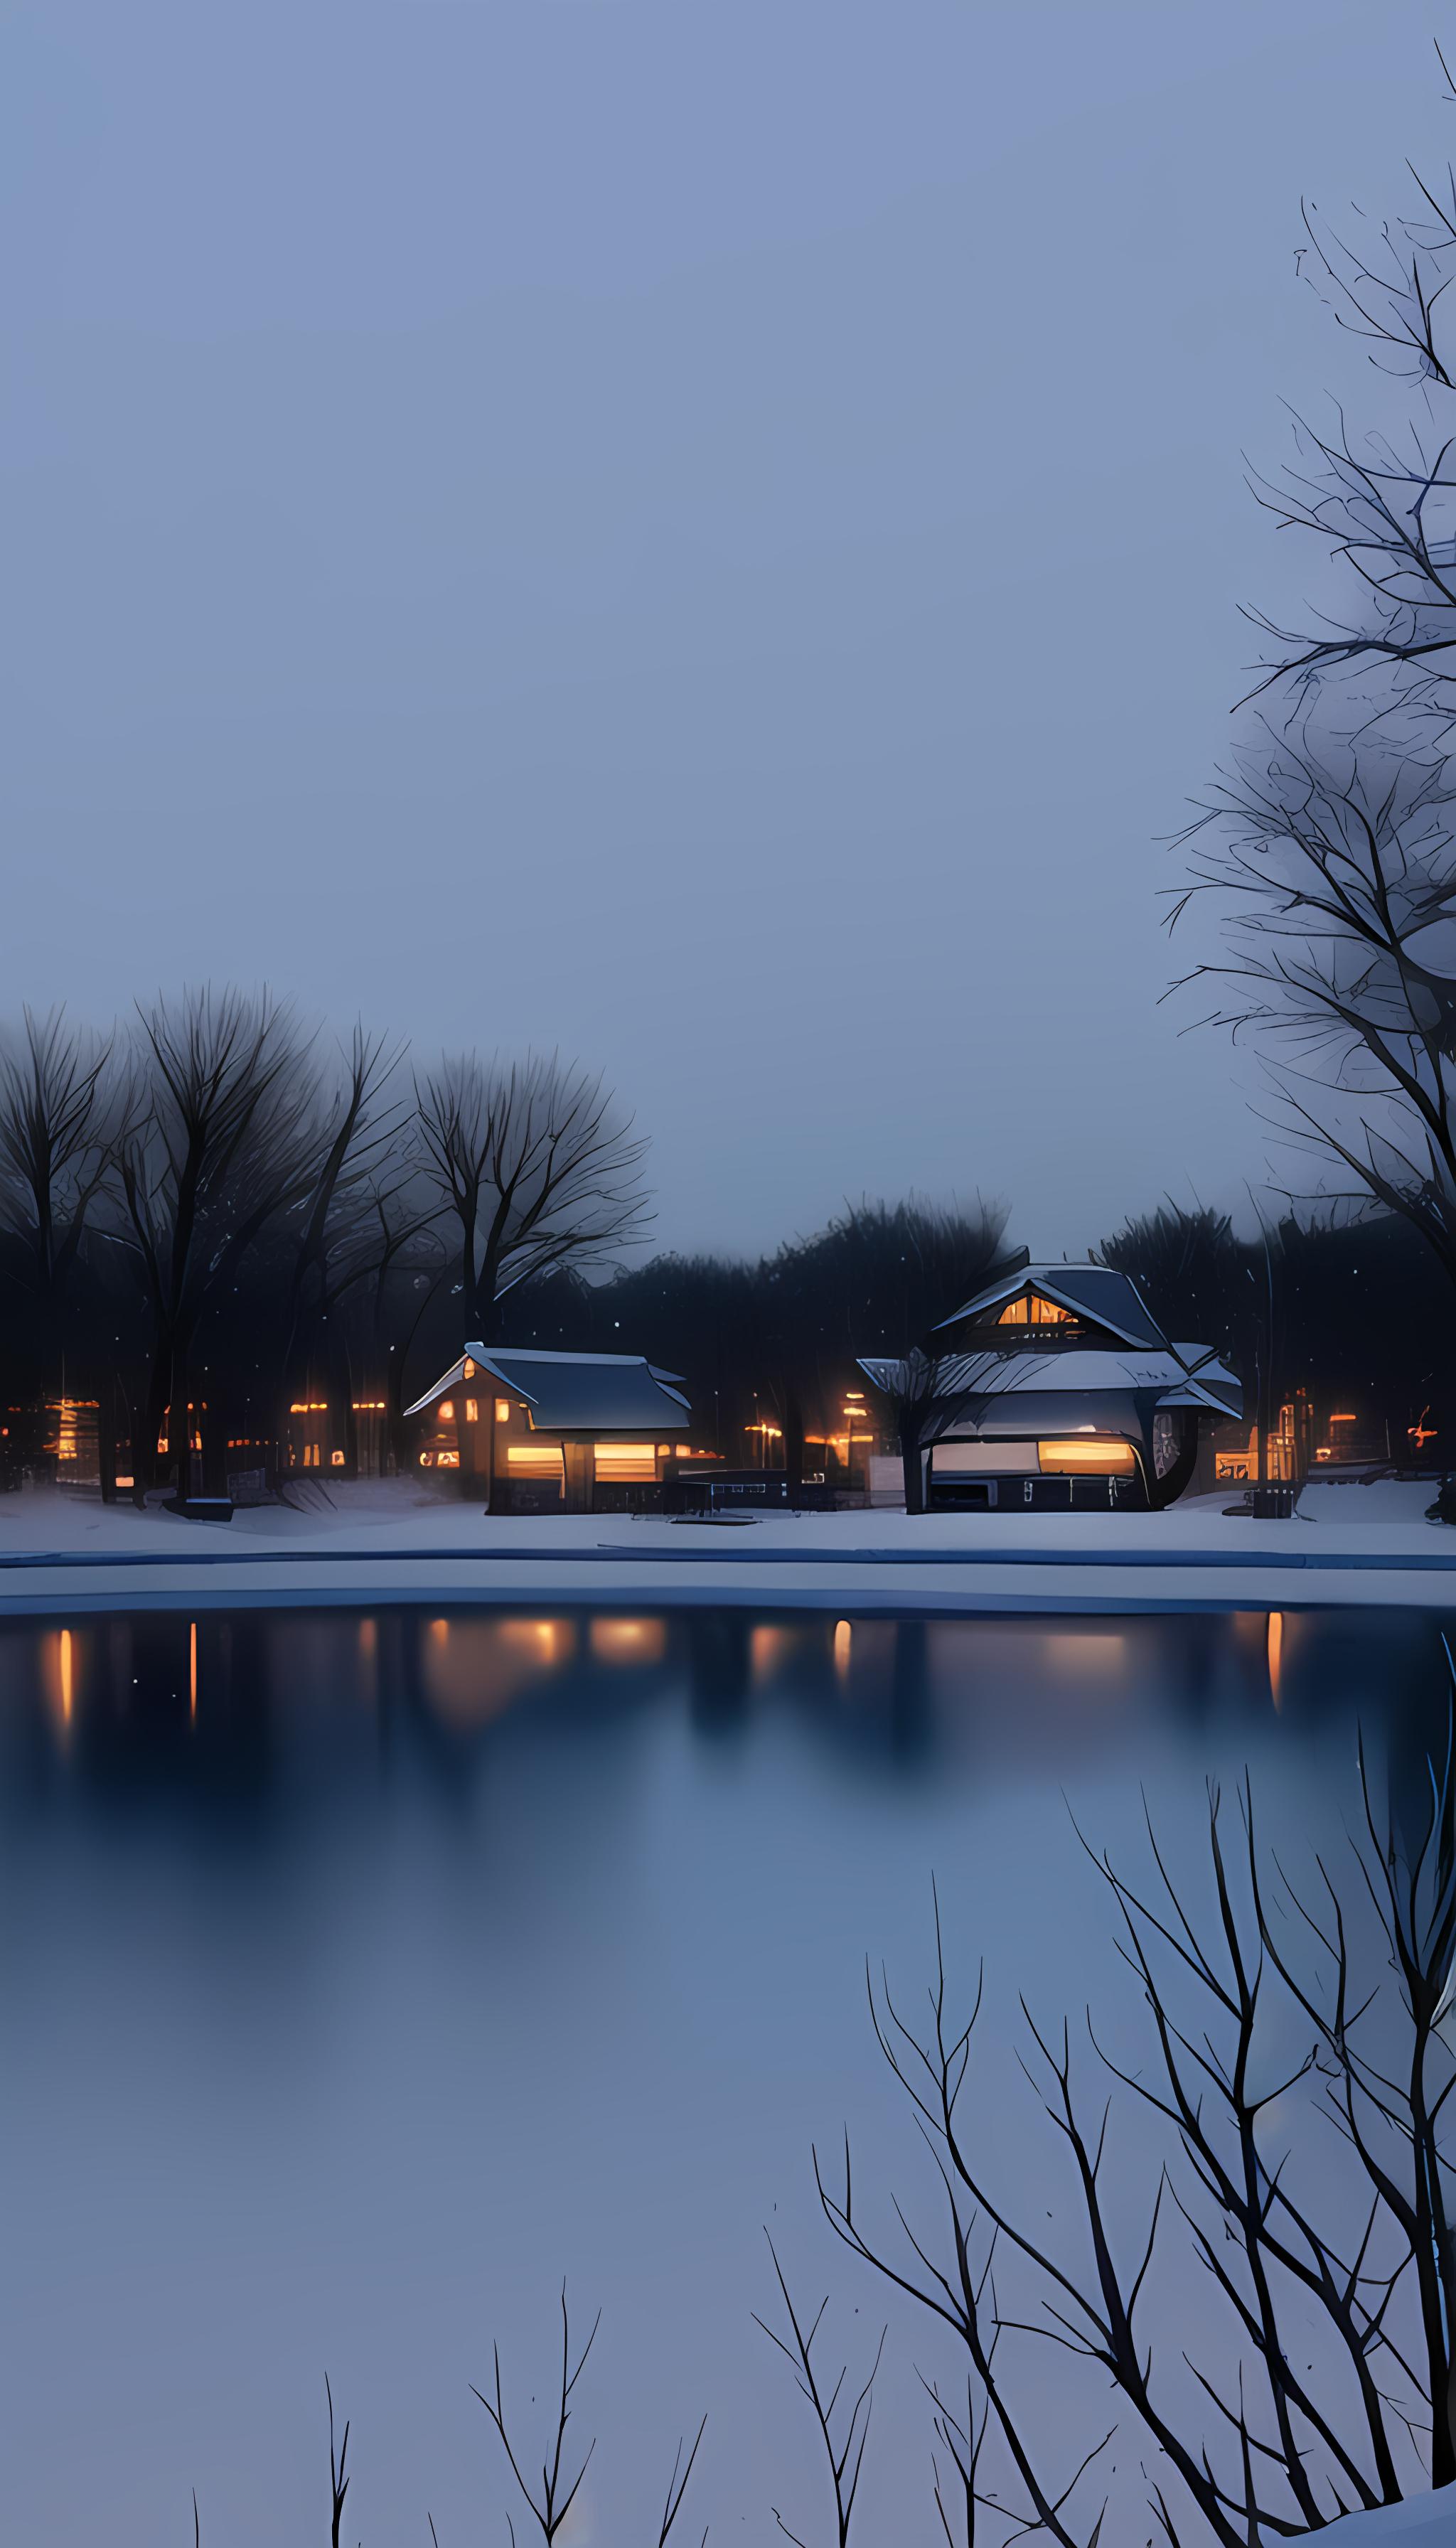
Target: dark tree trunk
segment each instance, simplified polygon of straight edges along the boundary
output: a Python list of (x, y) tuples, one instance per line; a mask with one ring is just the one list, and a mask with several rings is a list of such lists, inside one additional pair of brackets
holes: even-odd
[(227, 1413), (211, 1392), (206, 1410), (199, 1410), (195, 1421), (202, 1439), (201, 1478), (202, 1492), (209, 1496), (225, 1496), (227, 1491)]
[(143, 1505), (147, 1489), (157, 1484), (165, 1454), (158, 1448), (167, 1414), (169, 1392), (168, 1363), (164, 1347), (159, 1342), (154, 1348), (148, 1371), (146, 1385), (134, 1419), (133, 1495), (137, 1506)]
[(791, 1381), (785, 1393), (783, 1431), (783, 1454), (787, 1493), (791, 1503), (797, 1503), (802, 1481), (804, 1462), (804, 1435), (805, 1423), (802, 1402)]

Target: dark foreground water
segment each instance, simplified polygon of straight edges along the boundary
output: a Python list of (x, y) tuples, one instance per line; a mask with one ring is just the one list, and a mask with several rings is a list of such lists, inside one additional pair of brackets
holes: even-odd
[(927, 1979), (933, 1869), (958, 1982), (988, 1963), (978, 2135), (989, 2164), (1051, 2215), (1055, 2162), (1012, 2054), (1019, 1991), (1048, 2020), (1118, 1992), (1107, 1900), (1069, 1825), (1140, 1866), (1140, 1787), (1177, 1863), (1196, 1864), (1206, 1776), (1251, 1768), (1267, 1829), (1289, 1848), (1339, 1827), (1360, 1721), (1400, 1805), (1444, 1715), (1445, 1666), (1437, 1622), (1395, 1612), (848, 1624), (725, 1615), (355, 1613), (108, 1618), (0, 1631), (0, 2537), (137, 2548), (191, 2540), (194, 2485), (208, 2548), (326, 2539), (323, 2372), (354, 2426), (347, 2539), (448, 2547), (504, 2538), (498, 2452), (469, 2383), (487, 2386), (494, 2338), (524, 2418), (544, 2398), (563, 2275), (585, 2323), (604, 2313), (578, 2419), (601, 2439), (563, 2548), (650, 2539), (676, 2435), (709, 2411), (690, 2539), (768, 2539), (775, 2503), (805, 2536), (827, 2536), (809, 2435), (753, 2314), (772, 2300), (767, 2222), (804, 2298), (832, 2291), (830, 2341), (860, 2360), (892, 2318), (864, 2483), (866, 2538), (931, 2541), (927, 2412), (913, 2374), (945, 2360), (835, 2248), (816, 2213), (808, 2152), (853, 2125), (867, 2196), (929, 2202), (923, 2151), (883, 2083), (864, 2016), (864, 1956), (885, 1957), (910, 1998)]

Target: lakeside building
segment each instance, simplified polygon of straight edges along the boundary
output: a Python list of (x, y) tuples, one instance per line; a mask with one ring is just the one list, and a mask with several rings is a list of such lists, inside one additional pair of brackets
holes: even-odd
[(923, 1349), (901, 1358), (861, 1358), (860, 1368), (897, 1410), (912, 1509), (1145, 1509), (1167, 1504), (1189, 1485), (1196, 1466), (1200, 1426), (1242, 1414), (1242, 1386), (1208, 1346), (1170, 1340), (1152, 1319), (1131, 1277), (1094, 1265), (1040, 1265), (1020, 1268), (971, 1299), (937, 1327)]
[(456, 1470), (473, 1478), (493, 1509), (514, 1511), (618, 1509), (653, 1501), (666, 1476), (675, 1475), (680, 1461), (694, 1457), (682, 1440), (691, 1419), (680, 1375), (660, 1370), (641, 1356), (472, 1346), (405, 1411), (408, 1418), (430, 1414), (434, 1421), (414, 1456), (424, 1470)]

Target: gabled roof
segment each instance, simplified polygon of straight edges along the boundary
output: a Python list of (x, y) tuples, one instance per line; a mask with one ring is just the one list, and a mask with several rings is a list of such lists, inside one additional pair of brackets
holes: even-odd
[(1029, 1265), (1001, 1279), (971, 1299), (938, 1326), (934, 1333), (981, 1318), (1031, 1288), (1073, 1315), (1102, 1326), (1127, 1344), (1166, 1349), (1167, 1341), (1147, 1311), (1132, 1278), (1113, 1269), (1089, 1264)]
[[(1157, 1409), (1200, 1409), (1216, 1414), (1240, 1414), (1243, 1395), (1238, 1379), (1205, 1347), (1160, 1345), (1155, 1348), (1069, 1347), (1055, 1354), (1014, 1343), (1005, 1350), (993, 1347), (938, 1357), (934, 1367), (934, 1403), (943, 1407), (959, 1402), (969, 1421), (980, 1421), (976, 1410), (997, 1401), (1031, 1398), (1046, 1406), (1054, 1401), (1093, 1400), (1107, 1392), (1122, 1398), (1148, 1393)], [(904, 1385), (904, 1364), (897, 1358), (861, 1358), (859, 1366), (874, 1386), (893, 1399)]]
[(690, 1418), (689, 1404), (682, 1392), (681, 1376), (657, 1369), (640, 1356), (566, 1352), (548, 1349), (489, 1348), (475, 1342), (405, 1413), (418, 1413), (466, 1383), (466, 1362), (527, 1405), (534, 1424), (545, 1431), (620, 1432), (645, 1435), (685, 1428)]

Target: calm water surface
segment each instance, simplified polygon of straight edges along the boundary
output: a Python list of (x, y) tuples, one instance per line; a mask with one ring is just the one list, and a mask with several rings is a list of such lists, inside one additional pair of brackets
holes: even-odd
[[(842, 1623), (724, 1614), (355, 1613), (106, 1618), (0, 1630), (0, 2273), (5, 2288), (0, 2530), (12, 2540), (149, 2548), (190, 2541), (195, 2485), (208, 2548), (326, 2537), (323, 2372), (355, 2426), (351, 2541), (458, 2543), (504, 2538), (490, 2433), (468, 2384), (486, 2384), (495, 2337), (523, 2410), (544, 2392), (559, 2283), (603, 2323), (581, 2418), (601, 2435), (572, 2536), (577, 2548), (643, 2537), (679, 2432), (709, 2412), (693, 2539), (768, 2539), (772, 2506), (815, 2520), (817, 2478), (787, 2386), (750, 2315), (771, 2300), (766, 2222), (807, 2299), (834, 2292), (835, 2340), (855, 2354), (876, 2337), (885, 2306), (835, 2250), (815, 2211), (808, 2150), (853, 2124), (867, 2183), (923, 2192), (923, 2160), (881, 2079), (864, 2020), (864, 1956), (883, 1956), (909, 1996), (926, 1979), (934, 1870), (959, 1980), (988, 1963), (980, 2145), (1025, 2188), (1049, 2164), (1012, 2055), (1017, 1992), (1052, 2020), (1119, 1990), (1106, 1901), (1069, 1825), (1137, 1865), (1142, 1798), (1192, 1864), (1207, 1777), (1252, 1768), (1267, 1828), (1290, 1846), (1339, 1827), (1360, 1722), (1400, 1803), (1445, 1707), (1438, 1623), (1395, 1613)], [(936, 2367), (924, 2330), (894, 2323), (864, 2486), (867, 2536), (932, 2540), (925, 2416), (911, 2366)]]

